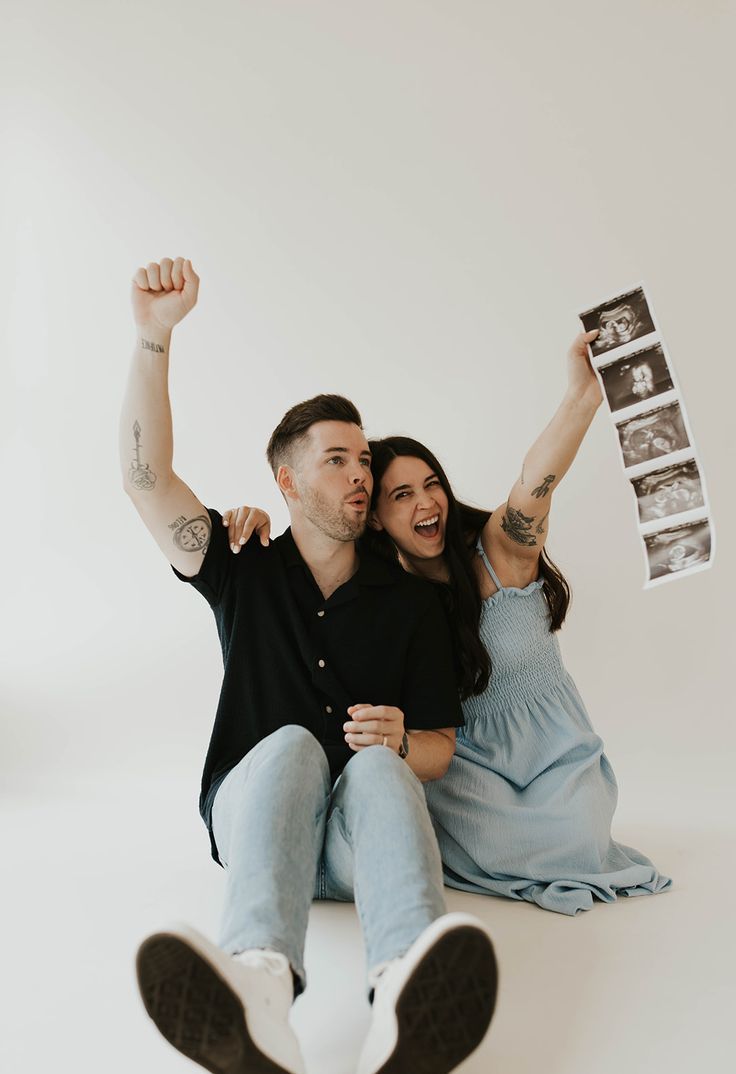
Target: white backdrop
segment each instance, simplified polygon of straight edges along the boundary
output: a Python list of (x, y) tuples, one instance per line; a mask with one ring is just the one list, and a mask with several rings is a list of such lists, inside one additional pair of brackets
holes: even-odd
[[(565, 654), (620, 779), (620, 825), (640, 821), (679, 840), (684, 829), (731, 825), (732, 712), (733, 338), (733, 47), (736, 7), (724, 0), (625, 0), (617, 4), (411, 0), (279, 2), (16, 2), (4, 0), (2, 57), (3, 366), (0, 431), (4, 464), (1, 772), (7, 825), (20, 847), (10, 869), (16, 882), (45, 849), (17, 835), (17, 817), (38, 804), (36, 829), (83, 858), (109, 839), (136, 844), (123, 819), (126, 802), (188, 818), (181, 851), (193, 872), (208, 869), (206, 837), (195, 815), (199, 776), (219, 687), (220, 654), (211, 614), (202, 600), (178, 584), (120, 488), (116, 425), (134, 335), (128, 285), (136, 266), (166, 256), (190, 256), (202, 280), (198, 307), (174, 333), (171, 380), (177, 470), (204, 501), (219, 508), (252, 501), (272, 511), (278, 532), (287, 520), (263, 456), (268, 435), (289, 404), (320, 391), (342, 391), (359, 404), (369, 435), (406, 431), (436, 449), (461, 495), (489, 508), (505, 498), (526, 449), (553, 412), (564, 389), (564, 357), (582, 309), (643, 278), (674, 361), (707, 479), (720, 542), (714, 569), (645, 593), (633, 504), (603, 407), (554, 504), (549, 550), (572, 582), (575, 602), (562, 638)], [(32, 931), (48, 908), (18, 899), (17, 926)], [(80, 808), (69, 828), (53, 829), (54, 801), (74, 799)], [(112, 785), (122, 812), (112, 823), (104, 791)]]

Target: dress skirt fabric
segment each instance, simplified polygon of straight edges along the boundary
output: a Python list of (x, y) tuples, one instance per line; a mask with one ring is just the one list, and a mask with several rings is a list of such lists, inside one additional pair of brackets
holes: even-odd
[[(424, 786), (442, 856), (446, 884), (452, 888), (531, 901), (546, 909), (570, 915), (592, 907), (594, 898), (611, 903), (618, 895), (635, 896), (660, 892), (671, 884), (641, 852), (612, 840), (611, 824), (617, 801), (617, 784), (599, 737), (595, 734), (576, 686), (563, 665), (557, 637), (548, 630), (548, 610), (541, 579), (523, 589), (501, 588), (484, 603), (480, 634), (491, 655), (493, 670), (487, 691), (464, 702), (465, 726), (458, 731), (456, 753), (445, 776)], [(498, 581), (481, 547), (478, 551), (498, 586)]]

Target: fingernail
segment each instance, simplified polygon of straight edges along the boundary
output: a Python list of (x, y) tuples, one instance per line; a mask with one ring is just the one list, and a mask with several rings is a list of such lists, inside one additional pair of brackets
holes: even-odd
[(245, 544), (245, 537), (241, 536), (239, 540), (239, 544), (241, 545)]

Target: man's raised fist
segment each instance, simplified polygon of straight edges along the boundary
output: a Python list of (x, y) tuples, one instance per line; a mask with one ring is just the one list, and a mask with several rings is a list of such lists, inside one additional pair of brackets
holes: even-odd
[(160, 263), (149, 263), (146, 268), (141, 267), (135, 273), (132, 283), (132, 304), (136, 325), (141, 328), (171, 330), (196, 304), (200, 281), (189, 260), (163, 258)]

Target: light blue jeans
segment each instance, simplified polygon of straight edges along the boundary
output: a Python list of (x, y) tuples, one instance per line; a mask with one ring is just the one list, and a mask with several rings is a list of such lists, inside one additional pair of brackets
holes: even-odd
[(211, 817), (219, 855), (227, 874), (225, 903), (219, 944), (230, 955), (249, 948), (271, 948), (286, 955), (303, 989), (307, 981), (302, 958), (311, 899), (355, 900), (363, 932), (369, 972), (383, 962), (402, 955), (429, 924), (445, 912), (441, 859), (421, 784), (404, 760), (392, 751), (376, 745), (355, 753), (332, 788), (327, 759), (319, 741), (303, 727), (287, 724), (261, 741), (229, 772), (217, 792)]

